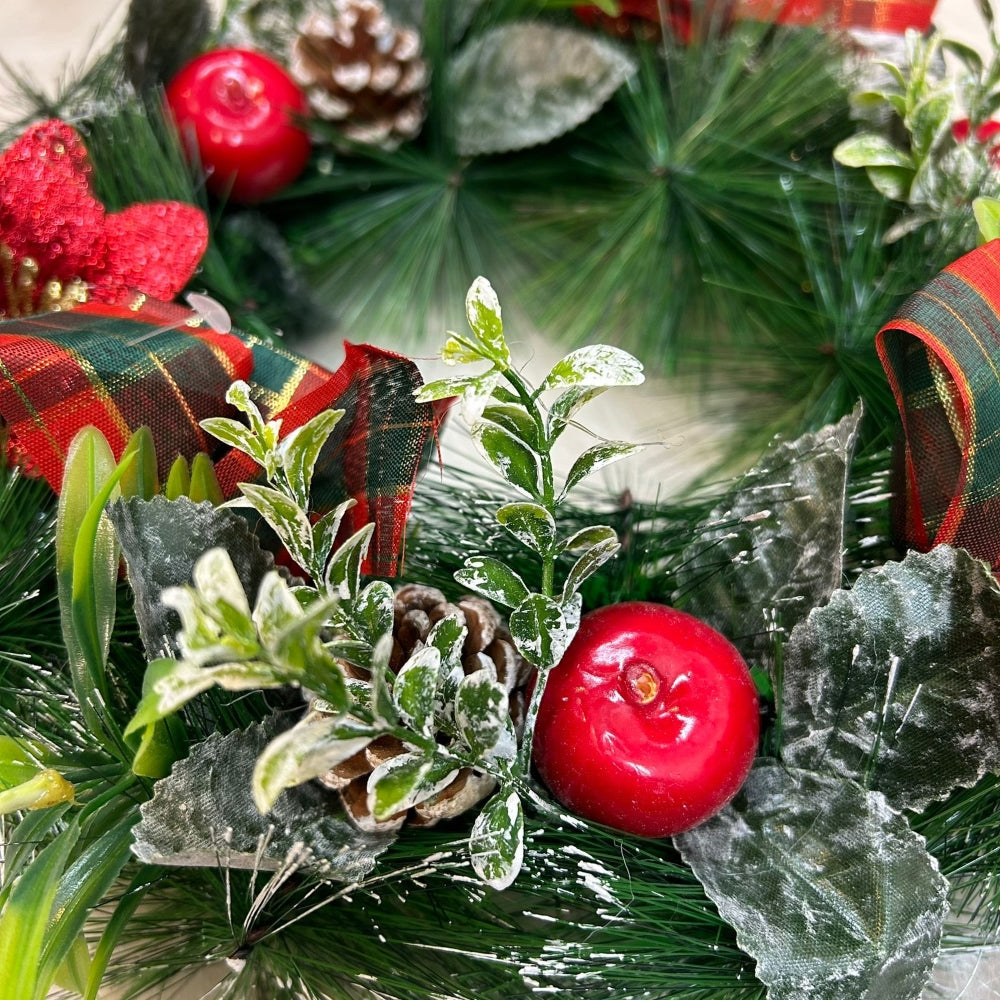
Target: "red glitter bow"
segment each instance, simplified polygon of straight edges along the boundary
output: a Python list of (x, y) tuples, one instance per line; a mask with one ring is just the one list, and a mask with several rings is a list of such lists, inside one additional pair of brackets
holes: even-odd
[(55, 308), (68, 308), (80, 300), (120, 304), (136, 291), (169, 301), (190, 279), (208, 244), (208, 225), (201, 210), (172, 200), (137, 204), (110, 214), (92, 193), (87, 152), (77, 132), (65, 122), (49, 119), (30, 128), (0, 156), (0, 318), (15, 317)]

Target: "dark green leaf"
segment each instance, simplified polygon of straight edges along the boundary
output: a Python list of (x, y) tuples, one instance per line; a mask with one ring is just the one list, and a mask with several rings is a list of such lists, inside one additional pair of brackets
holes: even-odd
[(532, 497), (537, 497), (539, 489), (539, 468), (536, 454), (518, 438), (499, 425), (483, 422), (477, 424), (472, 430), (473, 436), (489, 460), (506, 480)]
[(793, 766), (829, 770), (881, 791), (895, 808), (921, 810), (932, 800), (944, 798), (957, 786), (970, 786), (1000, 765), (1000, 591), (988, 568), (963, 551), (940, 546), (925, 554), (912, 552), (902, 561), (864, 572), (850, 591), (840, 591), (796, 627), (785, 647), (783, 695), (783, 757)]
[(843, 777), (788, 770), (774, 762), (759, 762), (733, 803), (709, 821), (674, 839), (685, 861), (690, 864), (724, 918), (736, 929), (739, 946), (757, 960), (756, 976), (767, 985), (769, 1000), (918, 1000), (938, 954), (949, 888), (923, 841), (877, 792), (868, 792)]
[(612, 533), (612, 537), (596, 543), (582, 553), (570, 570), (564, 583), (562, 594), (562, 602), (567, 602), (578, 589), (582, 583), (606, 562), (615, 556), (621, 547), (617, 538)]
[(524, 848), (524, 821), (522, 804), (516, 792), (511, 792), (506, 796), (501, 792), (491, 798), (477, 818), (471, 831), (469, 845), (472, 866), (482, 881), (496, 890), (506, 889), (514, 882), (523, 864)]
[(482, 418), (503, 427), (510, 434), (521, 441), (529, 450), (537, 451), (539, 446), (538, 428), (535, 422), (519, 401), (515, 403), (493, 403), (485, 407), (482, 414)]
[(613, 528), (603, 525), (596, 525), (580, 529), (559, 543), (558, 550), (570, 552), (590, 547), (613, 540), (617, 540), (617, 535)]
[(549, 436), (554, 440), (562, 433), (578, 411), (590, 401), (605, 391), (607, 387), (575, 386), (560, 394), (553, 402), (548, 411), (547, 423)]

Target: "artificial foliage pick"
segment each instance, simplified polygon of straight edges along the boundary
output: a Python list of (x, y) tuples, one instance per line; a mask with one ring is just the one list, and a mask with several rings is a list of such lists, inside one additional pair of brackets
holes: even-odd
[(0, 155), (0, 187), (5, 191), (0, 216), (0, 318), (17, 317), (54, 309), (66, 309), (85, 301), (120, 303), (139, 292), (166, 300), (172, 299), (191, 278), (208, 244), (208, 222), (195, 206), (167, 200), (137, 204), (109, 214), (92, 193), (87, 152), (75, 128), (55, 118), (30, 127)]

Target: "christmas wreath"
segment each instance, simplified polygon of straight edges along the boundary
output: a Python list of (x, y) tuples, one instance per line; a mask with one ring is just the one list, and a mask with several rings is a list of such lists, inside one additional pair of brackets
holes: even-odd
[[(871, 58), (802, 23), (799, 6), (613, 5), (567, 13), (554, 4), (424, 5), (420, 31), (372, 0), (274, 4), (234, 4), (214, 28), (200, 3), (180, 4), (170, 20), (135, 1), (124, 38), (64, 100), (100, 99), (77, 129), (51, 116), (21, 131), (0, 158), (0, 416), (6, 460), (0, 468), (0, 998), (151, 996), (188, 987), (209, 996), (453, 998), (554, 995), (862, 1000), (960, 995), (944, 978), (953, 954), (988, 955), (997, 941), (1000, 747), (1000, 536), (995, 529), (1000, 271), (991, 122), (997, 67), (963, 51), (970, 89), (957, 98), (934, 77), (940, 38), (908, 36), (905, 67), (873, 83)], [(792, 359), (785, 429), (748, 468), (668, 499), (602, 494), (595, 475), (642, 446), (595, 433), (576, 447), (596, 397), (642, 392), (643, 366), (627, 348), (654, 344), (653, 363), (687, 364), (730, 319), (711, 373), (768, 348)], [(307, 358), (306, 320), (335, 312), (362, 332), (408, 314), (414, 336), (460, 280), (465, 310), (441, 349), (442, 376), (426, 382), (397, 344), (348, 344), (336, 371)], [(536, 373), (521, 359), (492, 284), (469, 266), (487, 262), (525, 294), (515, 307), (568, 339), (566, 355)], [(259, 124), (245, 161), (199, 127)], [(850, 117), (847, 70), (865, 79), (863, 104), (898, 116)], [(271, 327), (279, 316), (302, 319), (298, 343), (281, 344)], [(451, 442), (464, 433), (479, 459), (454, 463)], [(596, 323), (614, 330), (613, 345), (593, 342)]]

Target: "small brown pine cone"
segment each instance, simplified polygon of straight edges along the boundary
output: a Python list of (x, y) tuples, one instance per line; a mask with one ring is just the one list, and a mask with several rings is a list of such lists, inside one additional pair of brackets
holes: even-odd
[(428, 72), (421, 55), (421, 39), (416, 29), (399, 26), (389, 18), (378, 0), (327, 0), (326, 9), (313, 9), (299, 21), (290, 61), (290, 72), (305, 91), (315, 114), (320, 118), (339, 123), (343, 135), (355, 141), (391, 149), (418, 133), (425, 117), (425, 94)]
[[(395, 594), (393, 638), (394, 642), (390, 666), (397, 671), (416, 650), (423, 646), (434, 623), (449, 615), (454, 615), (464, 622), (468, 631), (463, 651), (463, 668), (467, 674), (492, 663), (499, 681), (507, 688), (511, 715), (518, 733), (523, 725), (525, 688), (532, 669), (517, 651), (504, 620), (490, 602), (478, 596), (468, 595), (451, 604), (438, 588), (410, 583)], [(370, 773), (374, 768), (407, 749), (396, 737), (386, 736), (373, 741), (362, 751), (337, 765), (319, 780), (324, 786), (338, 791), (349, 814), (360, 828), (373, 832), (396, 830), (405, 823), (427, 826), (459, 815), (484, 799), (496, 786), (491, 776), (463, 767), (451, 782), (433, 798), (387, 820), (375, 821), (367, 807), (367, 785)]]

